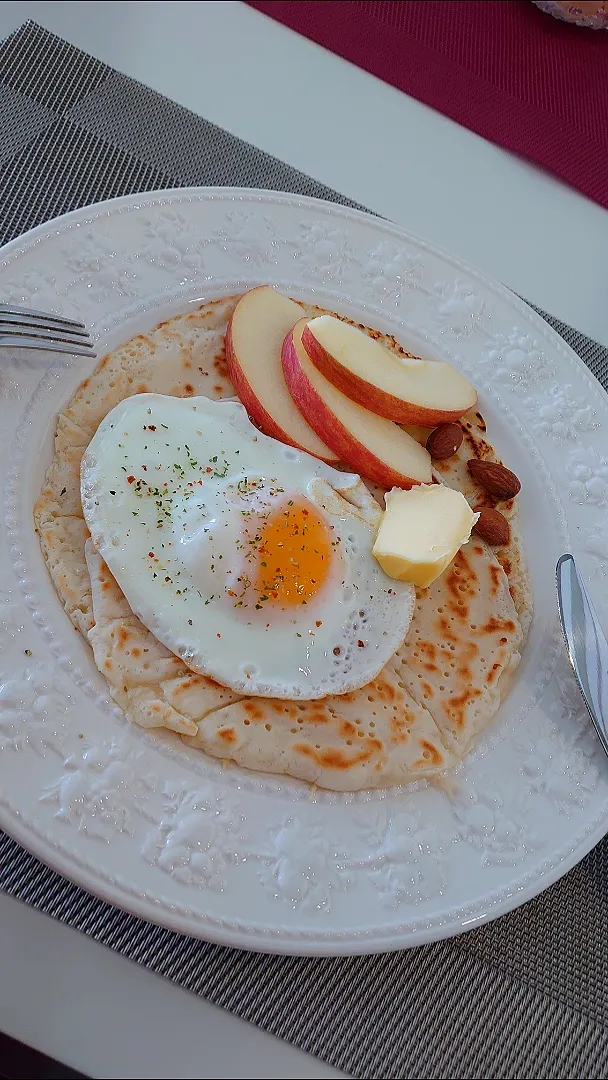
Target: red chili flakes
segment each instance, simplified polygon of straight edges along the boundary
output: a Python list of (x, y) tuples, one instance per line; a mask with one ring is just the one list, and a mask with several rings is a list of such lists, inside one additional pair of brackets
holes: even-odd
[(359, 648), (364, 648), (365, 646), (365, 644), (363, 640), (359, 639), (357, 643)]
[(336, 646), (335, 648), (334, 646), (333, 652), (334, 656), (338, 656), (341, 654), (341, 650), (340, 647)]
[(322, 621), (321, 620), (317, 620), (315, 625), (316, 625), (317, 628), (321, 626), (322, 625)]
[(153, 551), (149, 551), (148, 554), (149, 558), (154, 559), (155, 557), (155, 555)]
[(127, 478), (127, 482), (130, 484), (131, 484), (136, 481), (134, 480), (136, 479), (134, 475), (129, 475)]
[(221, 638), (221, 633), (217, 633), (216, 636), (217, 638)]
[(209, 466), (207, 466), (205, 471), (209, 474), (213, 471), (211, 467)]

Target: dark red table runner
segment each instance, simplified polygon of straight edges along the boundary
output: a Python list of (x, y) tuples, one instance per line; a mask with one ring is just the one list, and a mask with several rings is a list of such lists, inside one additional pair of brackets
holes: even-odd
[(529, 0), (336, 0), (251, 2), (250, 5), (499, 145), (517, 153), (550, 170), (583, 193), (608, 208), (608, 31), (593, 31), (562, 23), (539, 11)]

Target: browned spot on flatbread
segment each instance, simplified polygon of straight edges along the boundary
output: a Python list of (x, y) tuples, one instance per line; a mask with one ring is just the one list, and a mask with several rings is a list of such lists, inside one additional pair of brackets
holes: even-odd
[(450, 697), (447, 701), (447, 706), (446, 711), (455, 728), (462, 730), (465, 726), (467, 706), (480, 696), (482, 692), (477, 688), (468, 687), (461, 694)]
[(509, 578), (513, 570), (511, 558), (505, 554), (504, 550), (500, 550), (497, 554), (497, 558), (505, 573)]
[(228, 367), (225, 355), (225, 351), (223, 348), (222, 351), (216, 355), (213, 361), (213, 365), (216, 372), (222, 379), (228, 379)]
[(224, 387), (220, 384), (215, 384), (213, 388), (215, 393), (222, 393)]
[(435, 765), (440, 765), (443, 760), (443, 756), (436, 746), (428, 741), (422, 738), (421, 743), (424, 753), (425, 759)]
[(340, 700), (344, 702), (353, 702), (356, 696), (353, 692), (349, 692), (343, 695), (340, 695)]
[(467, 427), (463, 429), (464, 433), (464, 441), (471, 455), (479, 459), (484, 459), (493, 454), (492, 448), (487, 441)]
[[(187, 694), (193, 690), (209, 686), (217, 686), (213, 681), (202, 675), (192, 673), (184, 678), (182, 682), (173, 690), (173, 697), (176, 701), (183, 695)], [(179, 658), (175, 657), (176, 662), (180, 663)]]
[(455, 644), (459, 641), (458, 636), (453, 631), (450, 622), (445, 616), (441, 616), (437, 621), (437, 625), (443, 639), (448, 642)]
[(517, 628), (512, 619), (503, 619), (493, 615), (492, 614), (482, 628), (483, 632), (488, 634), (495, 633), (500, 633), (513, 634)]
[(340, 748), (329, 747), (325, 748), (317, 748), (304, 743), (293, 744), (293, 748), (295, 752), (312, 759), (320, 768), (335, 769), (342, 771), (348, 771), (373, 759), (375, 755), (383, 750), (383, 744), (378, 739), (367, 739), (365, 747), (349, 752)]
[(502, 666), (499, 662), (495, 662), (487, 673), (486, 682), (491, 686), (497, 679)]
[(343, 719), (340, 723), (339, 731), (341, 736), (348, 738), (356, 735), (357, 728), (355, 724), (348, 720)]
[(112, 661), (109, 657), (104, 661), (104, 666), (106, 670), (111, 671), (113, 666)]
[(406, 719), (394, 717), (390, 719), (391, 741), (395, 744), (401, 744), (406, 742), (409, 737), (409, 725)]
[(138, 658), (142, 655), (141, 650), (139, 647), (134, 646), (131, 650), (130, 655), (133, 657)]
[(457, 676), (463, 681), (467, 683), (473, 681), (473, 673), (470, 666), (470, 662), (475, 658), (479, 651), (477, 644), (471, 640), (462, 646), (462, 653), (459, 657), (456, 672)]
[(437, 647), (431, 642), (421, 641), (418, 647), (421, 653), (427, 657), (429, 661), (434, 661), (437, 656)]
[(191, 360), (184, 360), (183, 363), (183, 367), (186, 369), (191, 369), (192, 365), (190, 361)]
[(470, 607), (467, 598), (474, 599), (478, 593), (477, 583), (478, 578), (469, 562), (464, 557), (460, 551), (446, 572), (445, 583), (448, 596), (447, 603), (448, 610), (452, 613), (458, 623), (463, 624), (468, 621)]
[(392, 702), (396, 699), (396, 692), (394, 686), (380, 675), (372, 685), (381, 700)]
[(129, 641), (130, 635), (128, 631), (124, 626), (120, 625), (117, 632), (117, 644), (119, 649), (125, 648), (128, 641)]
[(314, 725), (326, 725), (329, 720), (329, 713), (321, 708), (319, 708), (305, 714), (306, 723), (307, 722)]
[(224, 728), (217, 731), (218, 738), (222, 740), (229, 745), (235, 744), (238, 740), (238, 738), (234, 728)]
[(184, 392), (184, 396), (192, 396), (195, 394), (195, 390), (194, 386), (190, 383), (186, 383), (183, 388)]
[(492, 597), (497, 596), (500, 590), (502, 582), (502, 573), (500, 567), (491, 563), (489, 564), (490, 582), (490, 594)]
[(248, 700), (243, 703), (243, 709), (251, 720), (258, 721), (262, 721), (265, 717), (264, 711), (256, 701)]

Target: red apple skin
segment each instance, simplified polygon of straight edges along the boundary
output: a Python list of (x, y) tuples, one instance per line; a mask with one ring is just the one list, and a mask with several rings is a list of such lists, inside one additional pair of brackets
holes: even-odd
[(287, 385), (295, 403), (318, 436), (334, 451), (341, 461), (360, 475), (382, 487), (389, 488), (395, 487), (408, 488), (418, 485), (421, 481), (401, 474), (379, 459), (344, 427), (327, 406), (300, 367), (291, 330), (286, 336), (282, 350), (282, 363)]
[(465, 408), (452, 411), (430, 408), (414, 404), (394, 396), (361, 378), (342, 366), (322, 347), (307, 324), (302, 334), (302, 344), (313, 365), (338, 389), (352, 400), (378, 415), (401, 424), (431, 427), (459, 419), (475, 405), (477, 398)]
[[(231, 325), (232, 318), (228, 325), (225, 336), (225, 352), (229, 375), (239, 399), (245, 408), (252, 422), (266, 435), (313, 456), (311, 451), (301, 446), (290, 437), (275, 421), (259, 401), (243, 372), (235, 353), (232, 338)], [(333, 456), (328, 458), (321, 458), (329, 464), (335, 465), (338, 458)]]

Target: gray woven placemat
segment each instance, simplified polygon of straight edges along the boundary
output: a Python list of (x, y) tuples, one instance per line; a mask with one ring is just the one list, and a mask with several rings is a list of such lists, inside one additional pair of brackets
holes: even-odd
[[(151, 925), (99, 901), (55, 874), (0, 832), (0, 888), (223, 1007), (360, 1078), (608, 1078), (608, 840), (603, 841), (581, 864), (537, 899), (497, 921), (454, 940), (391, 955), (348, 959), (297, 959), (239, 952), (194, 940)], [(0, 45), (0, 244), (40, 222), (87, 203), (140, 190), (196, 184), (237, 184), (300, 192), (350, 205), (354, 203), (79, 51), (30, 22)], [(595, 374), (608, 386), (608, 350), (559, 321), (541, 313), (581, 356)]]

